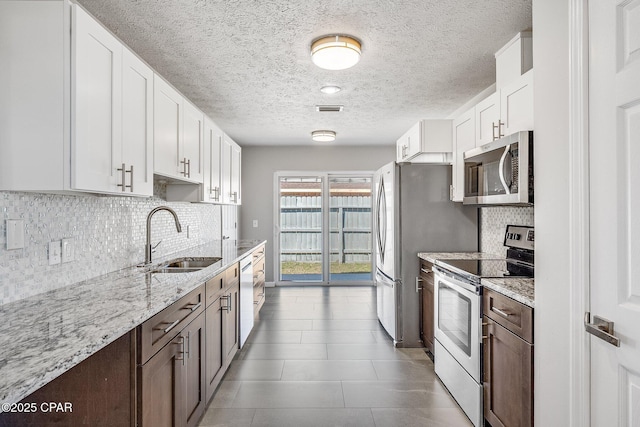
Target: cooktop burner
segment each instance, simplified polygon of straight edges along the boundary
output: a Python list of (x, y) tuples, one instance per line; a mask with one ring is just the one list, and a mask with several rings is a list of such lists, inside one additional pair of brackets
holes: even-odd
[(522, 263), (514, 260), (502, 259), (487, 259), (477, 260), (457, 259), (437, 260), (438, 264), (448, 269), (479, 278), (525, 277), (530, 278), (534, 276), (533, 266)]

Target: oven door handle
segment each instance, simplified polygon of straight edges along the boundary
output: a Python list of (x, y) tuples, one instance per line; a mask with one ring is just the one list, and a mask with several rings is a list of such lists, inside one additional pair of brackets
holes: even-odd
[[(466, 292), (474, 294), (479, 294), (479, 287), (472, 283), (465, 282), (453, 277), (451, 274), (449, 274), (436, 266), (434, 266), (433, 269), (436, 275), (434, 278), (436, 285), (441, 280), (447, 284), (448, 285)], [(442, 279), (436, 276), (443, 276)]]

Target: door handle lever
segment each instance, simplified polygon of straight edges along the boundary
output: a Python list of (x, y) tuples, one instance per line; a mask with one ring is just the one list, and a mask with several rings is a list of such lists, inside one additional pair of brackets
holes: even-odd
[(606, 319), (594, 315), (592, 324), (590, 320), (590, 312), (586, 312), (584, 322), (586, 332), (587, 332), (617, 347), (621, 346), (619, 338), (614, 335), (614, 323)]

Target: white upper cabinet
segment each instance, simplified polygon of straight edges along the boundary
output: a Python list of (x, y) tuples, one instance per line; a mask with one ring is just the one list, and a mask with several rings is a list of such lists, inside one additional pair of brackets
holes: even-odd
[(503, 135), (510, 135), (520, 131), (533, 130), (534, 119), (533, 116), (533, 68), (523, 75), (503, 87), (500, 91), (500, 120), (503, 131)]
[(397, 155), (396, 161), (401, 162), (424, 163), (442, 163), (447, 164), (451, 162), (452, 150), (451, 120), (422, 120), (414, 125), (403, 135), (396, 141)]
[(154, 118), (154, 173), (170, 177), (183, 178), (186, 172), (186, 165), (180, 162), (181, 146), (183, 135), (183, 116), (184, 100), (181, 94), (174, 89), (156, 74), (154, 78), (154, 108), (153, 112)]
[(485, 144), (497, 139), (500, 131), (500, 92), (496, 92), (484, 100), (478, 103), (475, 108), (475, 143), (471, 148)]
[(222, 140), (221, 158), (222, 194), (222, 202), (225, 204), (241, 204), (241, 147), (227, 135), (225, 133)]
[(74, 119), (71, 146), (72, 174), (72, 188), (80, 190), (106, 192), (115, 191), (119, 175), (117, 171), (122, 155), (122, 44), (103, 27), (79, 7), (74, 7), (72, 25), (74, 29), (72, 41), (73, 68), (72, 93), (74, 102), (72, 106)]
[(224, 134), (221, 129), (216, 126), (211, 120), (205, 118), (204, 147), (204, 175), (203, 196), (201, 200), (216, 203), (222, 203), (222, 190), (221, 156), (222, 144)]
[(120, 169), (120, 182), (116, 185), (121, 185), (124, 178), (124, 187), (119, 187), (124, 193), (152, 196), (153, 190), (153, 70), (127, 49), (123, 49), (122, 97), (122, 158), (121, 163), (117, 168), (124, 168), (124, 175)]
[(154, 173), (167, 177), (193, 183), (201, 183), (203, 178), (202, 152), (203, 140), (203, 127), (204, 117), (203, 113), (190, 103), (176, 90), (156, 74), (154, 78)]
[(232, 204), (241, 205), (241, 147), (234, 142), (231, 147), (231, 177), (230, 181), (231, 185), (230, 194), (230, 200)]
[(203, 183), (203, 142), (204, 120), (204, 114), (187, 100), (185, 100), (183, 113), (184, 121), (183, 130), (184, 134), (182, 148), (181, 162), (186, 162), (187, 168), (186, 178)]
[(0, 125), (0, 139), (2, 146), (0, 185), (2, 190), (57, 192), (77, 191), (129, 195), (152, 195), (151, 167), (151, 70), (84, 10), (68, 1), (22, 2), (0, 2), (0, 39), (12, 41), (0, 45), (0, 63), (11, 65), (3, 68), (0, 78), (4, 95), (0, 101), (0, 115), (12, 126)]
[(452, 162), (452, 185), (450, 195), (452, 201), (462, 202), (464, 195), (464, 160), (463, 155), (465, 151), (472, 149), (476, 146), (476, 109), (472, 108), (453, 120), (453, 132), (454, 154)]
[(532, 42), (532, 31), (525, 31), (517, 34), (495, 54), (496, 62), (496, 88), (498, 91), (520, 77), (533, 67)]

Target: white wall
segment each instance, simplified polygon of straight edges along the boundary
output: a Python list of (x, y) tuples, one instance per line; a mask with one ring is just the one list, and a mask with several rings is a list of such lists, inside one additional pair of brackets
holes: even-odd
[[(273, 248), (274, 172), (279, 171), (375, 171), (381, 166), (395, 160), (395, 145), (381, 147), (331, 146), (291, 147), (260, 147), (244, 146), (242, 153), (242, 202), (239, 225), (240, 239), (261, 239), (268, 240), (266, 258), (266, 281), (273, 281)], [(252, 224), (253, 220), (258, 220), (258, 227), (254, 228)]]
[(533, 51), (534, 65), (535, 169), (536, 285), (534, 326), (535, 396), (534, 413), (536, 426), (570, 426), (570, 370), (573, 359), (570, 351), (569, 284), (569, 239), (568, 232), (571, 219), (569, 205), (569, 162), (570, 158), (569, 145), (570, 102), (569, 93), (570, 76), (569, 33), (570, 23), (569, 0), (533, 0)]

